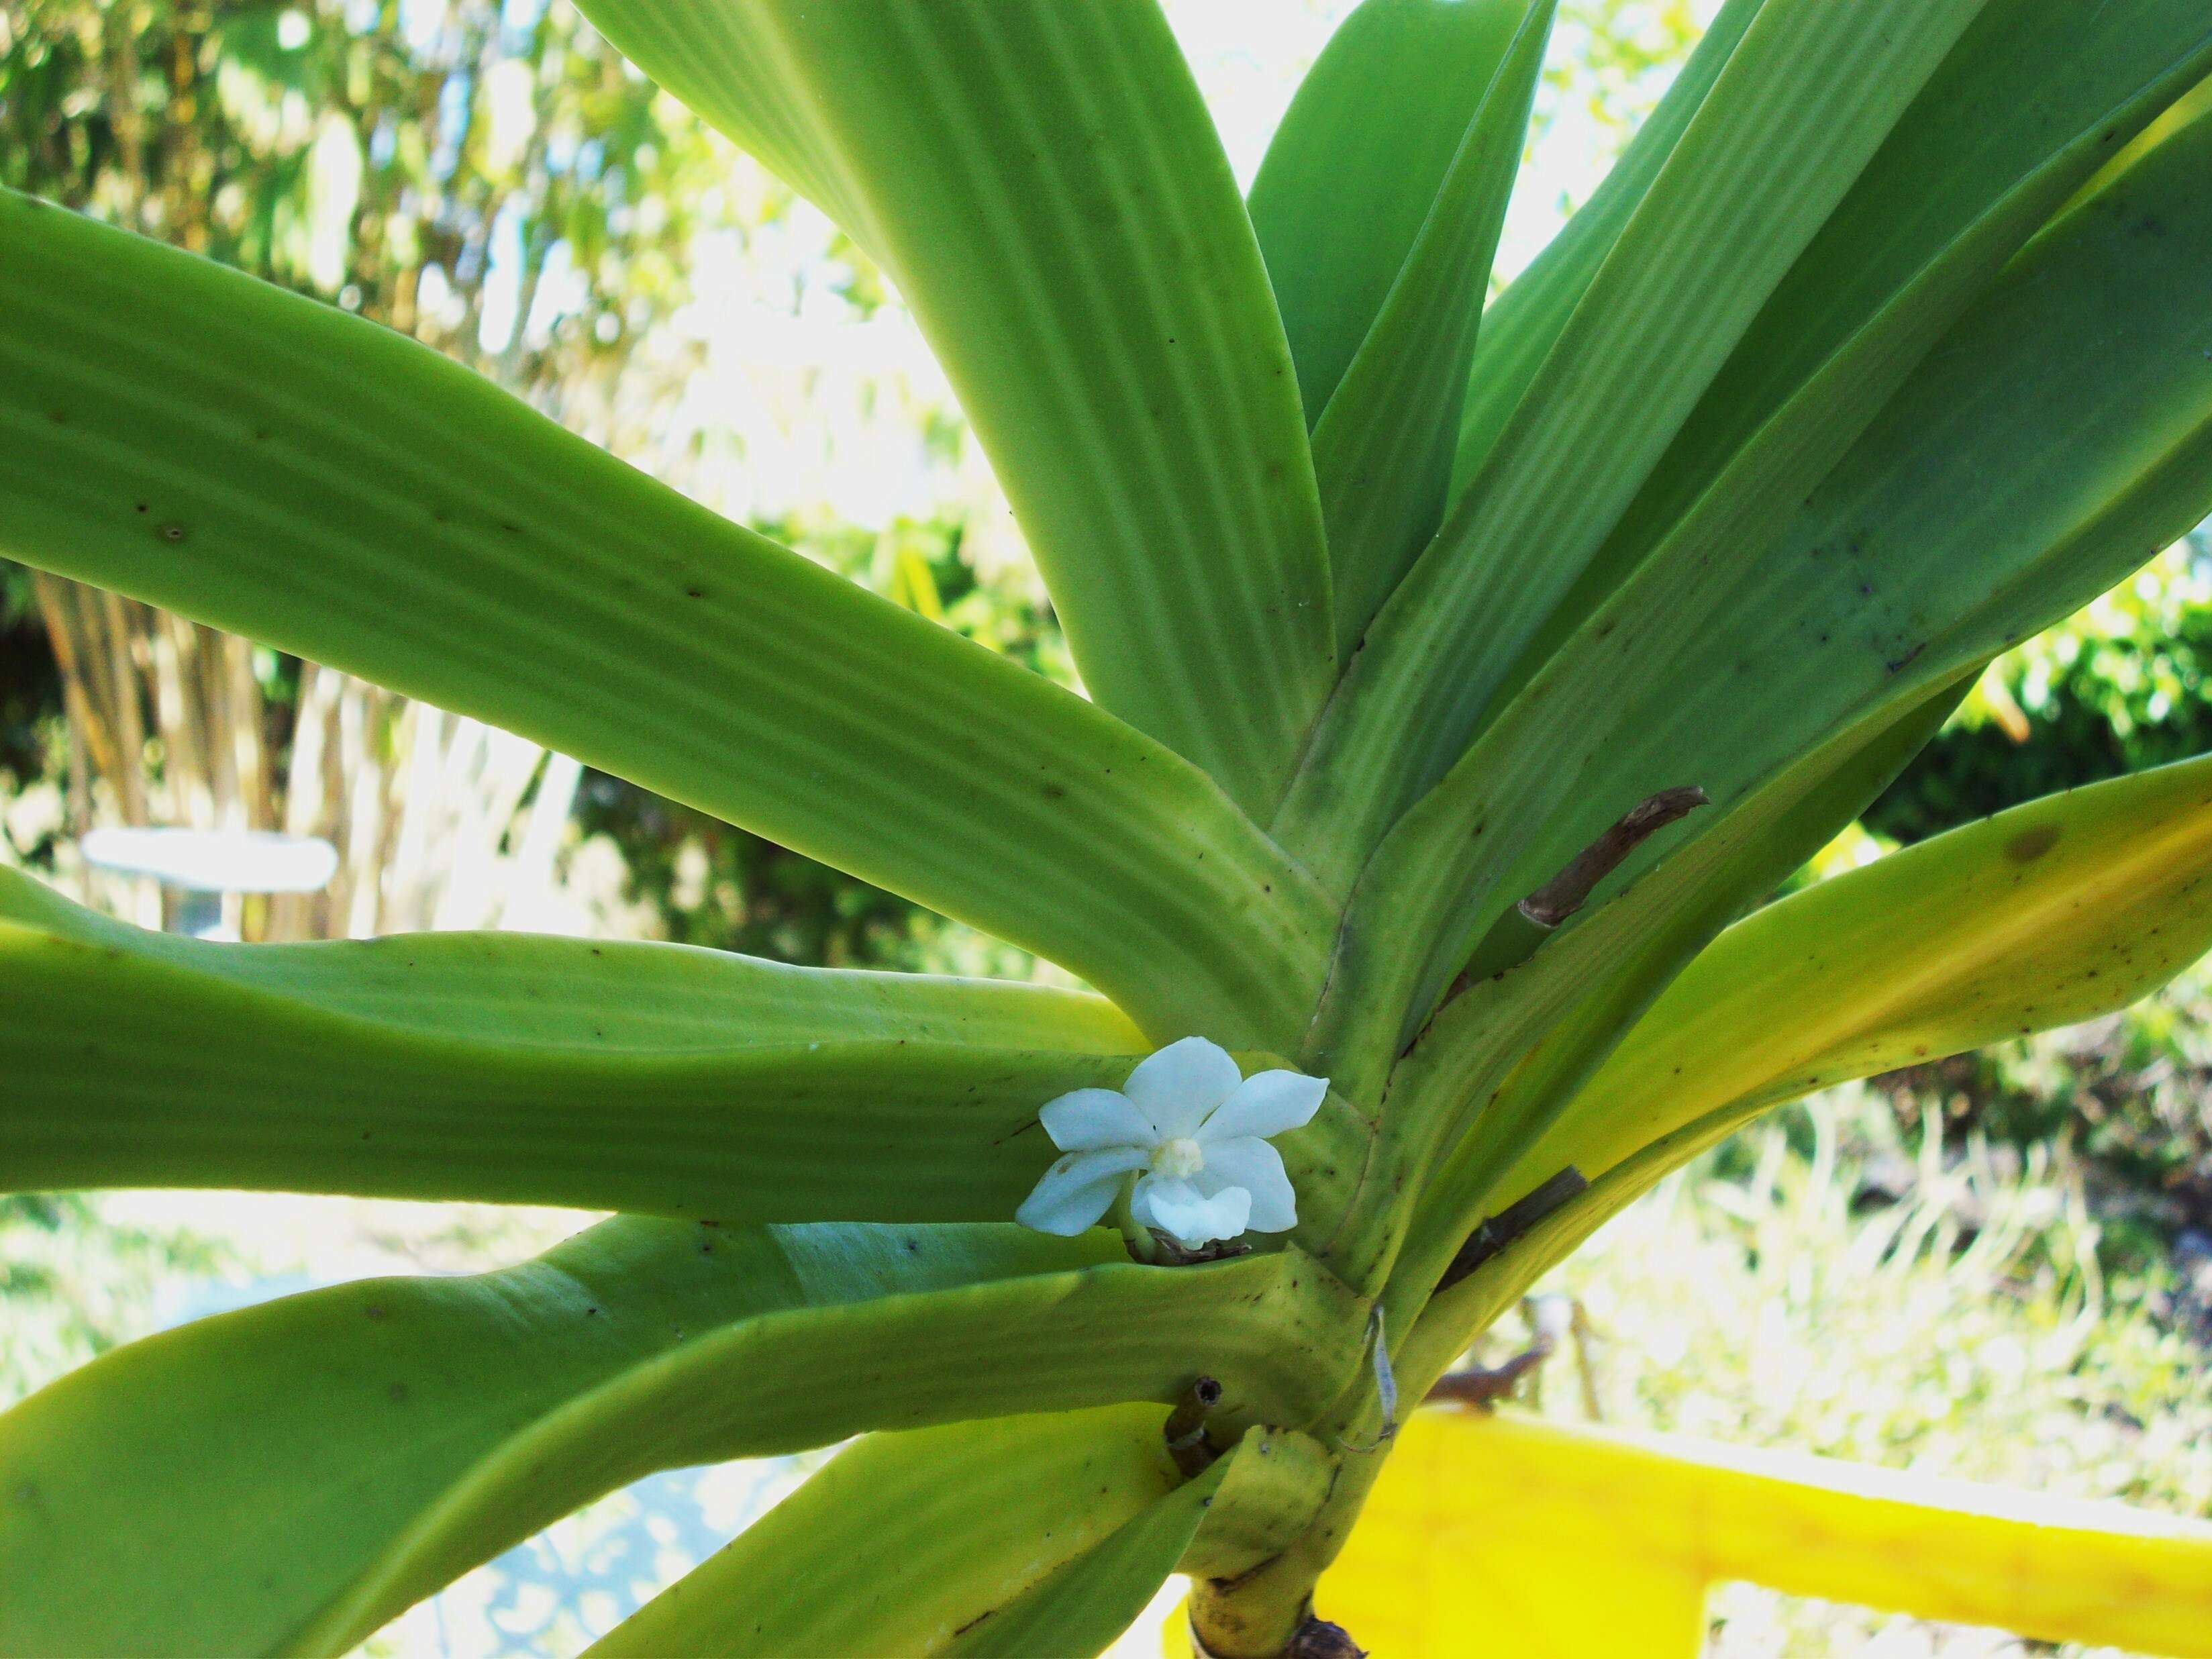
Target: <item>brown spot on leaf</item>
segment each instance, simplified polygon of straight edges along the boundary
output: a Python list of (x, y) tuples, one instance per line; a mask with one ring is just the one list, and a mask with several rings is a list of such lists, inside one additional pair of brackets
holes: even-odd
[(2007, 842), (2004, 849), (2005, 856), (2014, 862), (2027, 863), (2040, 858), (2055, 846), (2061, 837), (2062, 827), (2053, 823), (2020, 832)]

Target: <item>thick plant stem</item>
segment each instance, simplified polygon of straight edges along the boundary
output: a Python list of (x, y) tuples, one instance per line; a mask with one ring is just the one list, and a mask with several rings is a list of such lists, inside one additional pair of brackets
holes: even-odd
[[(1313, 1614), (1309, 1608), (1289, 1639), (1273, 1659), (1368, 1659), (1368, 1654), (1343, 1626)], [(1191, 1634), (1196, 1659), (1230, 1659), (1226, 1656), (1206, 1646), (1194, 1625)]]
[(1198, 1646), (1216, 1659), (1292, 1659), (1310, 1649), (1301, 1644), (1302, 1633), (1316, 1623), (1313, 1589), (1322, 1573), (1340, 1552), (1385, 1461), (1387, 1444), (1365, 1451), (1343, 1454), (1328, 1498), (1311, 1527), (1284, 1553), (1233, 1580), (1200, 1580), (1194, 1583), (1189, 1603), (1191, 1626)]
[[(1334, 1455), (1336, 1470), (1327, 1497), (1308, 1528), (1279, 1555), (1233, 1578), (1194, 1580), (1189, 1604), (1193, 1635), (1200, 1650), (1217, 1659), (1305, 1659), (1358, 1653), (1356, 1640), (1336, 1644), (1342, 1634), (1316, 1614), (1313, 1600), (1316, 1581), (1342, 1548), (1389, 1453), (1395, 1425), (1391, 1362), (1383, 1357), (1380, 1322), (1368, 1327), (1376, 1353), (1310, 1433)], [(1425, 1372), (1405, 1397), (1419, 1400), (1436, 1379)]]
[[(1280, 1555), (1233, 1579), (1194, 1582), (1189, 1606), (1193, 1633), (1200, 1650), (1216, 1659), (1307, 1659), (1308, 1655), (1356, 1654), (1357, 1630), (1346, 1647), (1312, 1646), (1336, 1638), (1316, 1633), (1326, 1624), (1327, 1607), (1315, 1608), (1315, 1586), (1344, 1547), (1389, 1453), (1395, 1426), (1386, 1398), (1422, 1401), (1466, 1346), (1512, 1306), (1554, 1258), (1533, 1232), (1559, 1231), (1565, 1221), (1553, 1219), (1561, 1206), (1555, 1199), (1543, 1206), (1543, 1218), (1491, 1243), (1470, 1273), (1457, 1281), (1455, 1300), (1474, 1316), (1469, 1327), (1447, 1334), (1433, 1321), (1420, 1325), (1411, 1320), (1389, 1349), (1389, 1364), (1366, 1367), (1313, 1434), (1337, 1454), (1337, 1469), (1328, 1498), (1307, 1530)], [(1568, 1203), (1587, 1188), (1578, 1174), (1559, 1185)]]

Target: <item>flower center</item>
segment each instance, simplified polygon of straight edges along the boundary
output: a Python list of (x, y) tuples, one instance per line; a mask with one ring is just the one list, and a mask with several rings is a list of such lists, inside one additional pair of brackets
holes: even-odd
[(1151, 1165), (1153, 1173), (1172, 1179), (1188, 1179), (1202, 1170), (1205, 1162), (1202, 1146), (1194, 1139), (1178, 1137), (1168, 1139), (1159, 1145), (1152, 1153)]

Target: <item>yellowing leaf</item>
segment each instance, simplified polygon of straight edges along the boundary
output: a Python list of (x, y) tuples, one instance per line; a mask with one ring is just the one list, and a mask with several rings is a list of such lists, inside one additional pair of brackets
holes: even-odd
[(1595, 1176), (1662, 1137), (1706, 1120), (1734, 1121), (1824, 1085), (2097, 1016), (2126, 1006), (2193, 962), (2212, 941), (2212, 757), (2045, 799), (1934, 839), (1775, 903), (1725, 933), (1680, 975), (1496, 1191), (1509, 1199), (1570, 1162)]

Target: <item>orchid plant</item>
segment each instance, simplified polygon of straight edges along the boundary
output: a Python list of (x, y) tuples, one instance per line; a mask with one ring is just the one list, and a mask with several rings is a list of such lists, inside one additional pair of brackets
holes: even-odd
[(482, 933), (236, 946), (136, 932), (0, 871), (0, 1182), (15, 1188), (175, 1185), (567, 1204), (621, 1212), (537, 1260), (477, 1278), (354, 1283), (200, 1322), (109, 1354), (0, 1416), (0, 1651), (31, 1654), (342, 1652), (456, 1576), (597, 1495), (657, 1468), (858, 1441), (595, 1653), (1093, 1654), (1180, 1568), (1198, 1645), (1224, 1659), (1344, 1651), (1319, 1577), (1351, 1536), (1404, 1413), (1535, 1277), (1638, 1193), (1765, 1108), (1830, 1083), (2120, 1006), (2212, 945), (2212, 760), (2052, 798), (1765, 904), (1942, 723), (1993, 655), (2110, 587), (2212, 507), (2212, 20), (2199, 0), (1729, 0), (1609, 179), (1526, 272), (1485, 303), (1554, 0), (1365, 0), (1330, 42), (1243, 198), (1154, 0), (580, 0), (623, 54), (842, 223), (897, 286), (945, 364), (1046, 578), (1090, 696), (1079, 697), (685, 501), (434, 354), (367, 322), (30, 198), (0, 197), (0, 551), (488, 720), (782, 842), (1058, 962), (1091, 989), (799, 969), (700, 950)]

